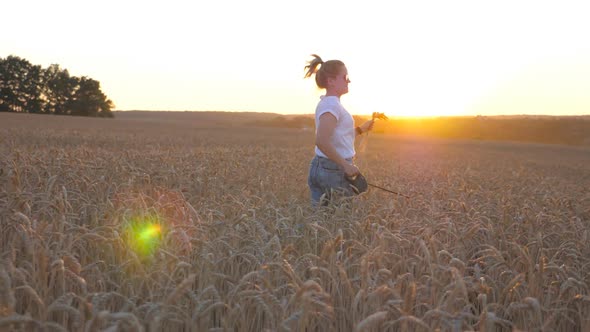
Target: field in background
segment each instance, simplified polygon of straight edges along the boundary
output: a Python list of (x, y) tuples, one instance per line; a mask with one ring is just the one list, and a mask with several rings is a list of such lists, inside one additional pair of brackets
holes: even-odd
[[(111, 119), (100, 119), (0, 113), (0, 330), (99, 330), (116, 327), (122, 330), (253, 331), (338, 331), (523, 330), (584, 331), (590, 329), (590, 149), (581, 147), (372, 135), (360, 142), (358, 164), (370, 182), (412, 196), (407, 199), (373, 189), (354, 200), (350, 208), (340, 205), (314, 211), (309, 206), (306, 181), (308, 164), (313, 154), (313, 132), (296, 129), (228, 125), (216, 118), (166, 117), (140, 117), (131, 113)], [(148, 232), (133, 232), (144, 224), (155, 226)]]

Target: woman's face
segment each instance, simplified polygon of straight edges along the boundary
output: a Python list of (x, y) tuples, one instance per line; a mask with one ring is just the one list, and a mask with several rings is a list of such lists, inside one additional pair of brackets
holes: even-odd
[(347, 69), (344, 65), (339, 74), (335, 77), (329, 79), (329, 90), (331, 90), (326, 92), (339, 96), (343, 95), (349, 92), (348, 85), (350, 82)]

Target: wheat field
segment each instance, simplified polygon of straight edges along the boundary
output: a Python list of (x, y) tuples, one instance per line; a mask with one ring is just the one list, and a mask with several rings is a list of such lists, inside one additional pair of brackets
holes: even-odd
[(308, 166), (313, 154), (313, 132), (292, 129), (233, 127), (184, 119), (161, 121), (129, 117), (98, 119), (0, 113), (0, 331), (533, 331), (590, 331), (590, 148), (372, 135), (362, 140), (357, 162), (369, 182), (411, 196), (407, 198), (373, 189), (349, 203), (311, 209), (306, 181)]

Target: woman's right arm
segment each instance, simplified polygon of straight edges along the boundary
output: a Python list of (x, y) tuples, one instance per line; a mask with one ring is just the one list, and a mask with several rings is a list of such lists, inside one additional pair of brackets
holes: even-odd
[(319, 122), (316, 137), (316, 146), (331, 160), (341, 166), (347, 176), (351, 177), (359, 174), (358, 168), (354, 165), (350, 163), (340, 156), (331, 143), (331, 138), (334, 132), (337, 122), (336, 117), (330, 113), (324, 113), (319, 118)]

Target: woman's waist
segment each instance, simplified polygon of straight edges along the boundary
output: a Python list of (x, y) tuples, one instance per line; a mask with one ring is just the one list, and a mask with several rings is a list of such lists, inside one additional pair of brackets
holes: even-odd
[[(315, 157), (321, 160), (325, 160), (336, 163), (336, 162), (327, 157), (316, 154), (316, 156)], [(344, 159), (347, 161), (351, 162), (355, 159), (354, 155), (353, 157), (343, 158)]]

